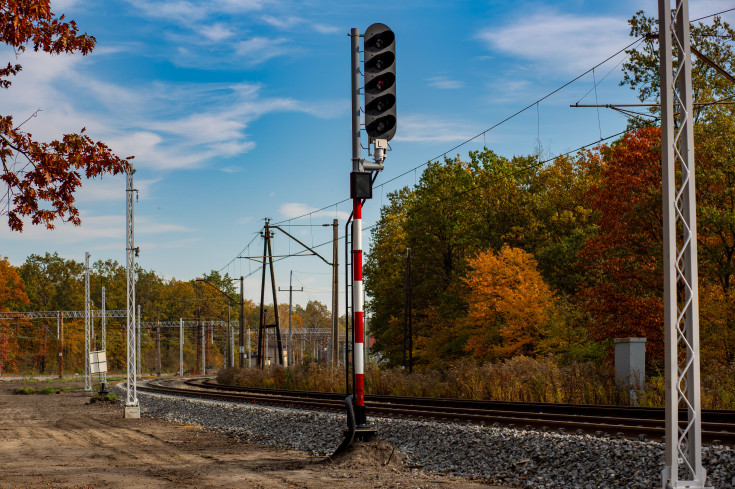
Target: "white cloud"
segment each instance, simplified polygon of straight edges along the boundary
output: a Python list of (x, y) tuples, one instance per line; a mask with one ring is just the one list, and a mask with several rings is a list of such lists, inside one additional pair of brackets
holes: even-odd
[(305, 19), (300, 17), (294, 16), (277, 17), (272, 15), (266, 15), (261, 18), (264, 23), (282, 30), (289, 30), (298, 25), (306, 24), (320, 34), (332, 34), (342, 31), (338, 27), (331, 26), (317, 23), (309, 22)]
[(403, 115), (400, 120), (395, 140), (405, 142), (448, 142), (461, 141), (475, 135), (476, 129), (474, 131), (465, 123), (448, 121), (445, 117), (418, 115)]
[[(165, 170), (205, 166), (211, 158), (237, 156), (252, 150), (256, 144), (246, 132), (249, 125), (263, 115), (276, 112), (303, 112), (319, 117), (337, 117), (345, 108), (335, 101), (307, 103), (287, 98), (267, 98), (261, 95), (261, 85), (250, 83), (226, 84), (222, 83), (174, 84), (155, 82), (145, 85), (120, 85), (102, 80), (90, 75), (87, 64), (91, 61), (79, 57), (63, 56), (50, 57), (29, 51), (20, 58), (24, 68), (9, 91), (3, 107), (15, 116), (18, 123), (40, 109), (38, 116), (28, 121), (23, 128), (42, 140), (52, 140), (65, 133), (77, 132), (84, 126), (91, 138), (104, 141), (118, 154), (124, 157), (133, 154), (135, 167)], [(89, 197), (98, 199), (103, 197), (99, 192)], [(7, 49), (3, 54), (12, 55)]]
[(235, 33), (225, 25), (218, 23), (212, 25), (208, 25), (201, 28), (200, 33), (208, 40), (212, 42), (220, 42), (226, 39), (233, 37)]
[(260, 64), (274, 57), (288, 54), (291, 50), (284, 44), (288, 44), (288, 40), (284, 38), (277, 38), (273, 39), (269, 38), (256, 36), (250, 39), (238, 42), (235, 47), (235, 51), (236, 55), (243, 57), (253, 64)]
[(508, 55), (536, 63), (549, 70), (557, 72), (574, 73), (585, 71), (608, 57), (616, 51), (630, 43), (629, 30), (626, 20), (620, 17), (584, 16), (554, 12), (540, 12), (529, 16), (521, 17), (517, 21), (505, 26), (493, 26), (482, 31), (477, 35), (492, 50), (501, 51)]
[(305, 21), (301, 18), (293, 16), (283, 17), (276, 17), (271, 15), (267, 15), (262, 17), (263, 21), (268, 24), (281, 29), (289, 29), (295, 26)]
[(344, 29), (341, 29), (337, 27), (333, 26), (318, 24), (314, 24), (313, 27), (318, 33), (325, 34), (335, 34), (344, 31)]
[(435, 76), (427, 79), (429, 86), (442, 89), (456, 89), (463, 88), (465, 84), (463, 81), (449, 79), (443, 76)]

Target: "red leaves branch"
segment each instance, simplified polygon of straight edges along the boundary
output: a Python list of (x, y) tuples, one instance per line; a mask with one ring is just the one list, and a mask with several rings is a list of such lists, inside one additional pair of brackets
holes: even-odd
[[(3, 165), (3, 172), (0, 179), (8, 185), (8, 217), (10, 229), (21, 232), (23, 228), (22, 216), (30, 216), (34, 225), (42, 223), (49, 229), (54, 229), (53, 221), (58, 218), (80, 225), (79, 210), (74, 206), (74, 193), (81, 184), (81, 174), (88, 178), (93, 178), (104, 173), (118, 174), (129, 169), (129, 162), (114, 155), (106, 145), (100, 142), (96, 142), (84, 134), (84, 129), (78, 134), (64, 134), (62, 141), (56, 140), (50, 143), (34, 141), (31, 134), (24, 133), (12, 127), (12, 116), (0, 117), (0, 159)], [(14, 171), (13, 165), (17, 154), (23, 155), (32, 168), (28, 171)]]

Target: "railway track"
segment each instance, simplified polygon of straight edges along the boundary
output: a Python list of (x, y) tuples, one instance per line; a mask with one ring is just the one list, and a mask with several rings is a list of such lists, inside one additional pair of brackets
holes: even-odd
[[(366, 398), (366, 407), (370, 416), (405, 417), (441, 420), (503, 426), (518, 429), (594, 434), (598, 436), (609, 436), (660, 440), (664, 434), (664, 412), (662, 408), (538, 403), (517, 403), (513, 402), (383, 396), (376, 395)], [(176, 387), (153, 381), (137, 387), (141, 390), (180, 396), (288, 407), (344, 412), (344, 394), (253, 388), (220, 385), (209, 380), (196, 379), (185, 382), (186, 387)], [(702, 441), (707, 444), (720, 443), (735, 446), (735, 411), (713, 410), (703, 410), (702, 415)]]

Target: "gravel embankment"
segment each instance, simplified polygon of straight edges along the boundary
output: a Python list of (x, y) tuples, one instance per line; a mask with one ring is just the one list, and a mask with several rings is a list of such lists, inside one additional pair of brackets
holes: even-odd
[[(429, 470), (482, 479), (492, 483), (536, 488), (597, 489), (648, 489), (660, 486), (664, 445), (658, 442), (603, 438), (586, 435), (576, 435), (515, 430), (485, 426), (386, 418), (369, 418), (380, 438), (392, 444), (409, 457), (409, 463), (419, 465)], [(346, 421), (345, 415), (339, 414), (201, 400), (187, 400), (170, 396), (138, 392), (143, 415), (189, 424), (198, 424), (242, 440), (291, 449), (306, 450), (320, 456), (331, 454), (341, 441)], [(704, 448), (704, 462), (710, 484), (719, 489), (735, 487), (735, 448), (722, 446), (712, 446)]]

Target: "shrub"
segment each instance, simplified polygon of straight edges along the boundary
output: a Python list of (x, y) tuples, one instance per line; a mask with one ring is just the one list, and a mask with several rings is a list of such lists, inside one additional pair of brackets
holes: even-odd
[(13, 390), (13, 394), (24, 395), (28, 395), (35, 394), (36, 392), (35, 388), (29, 387), (24, 387), (20, 388), (16, 388)]

